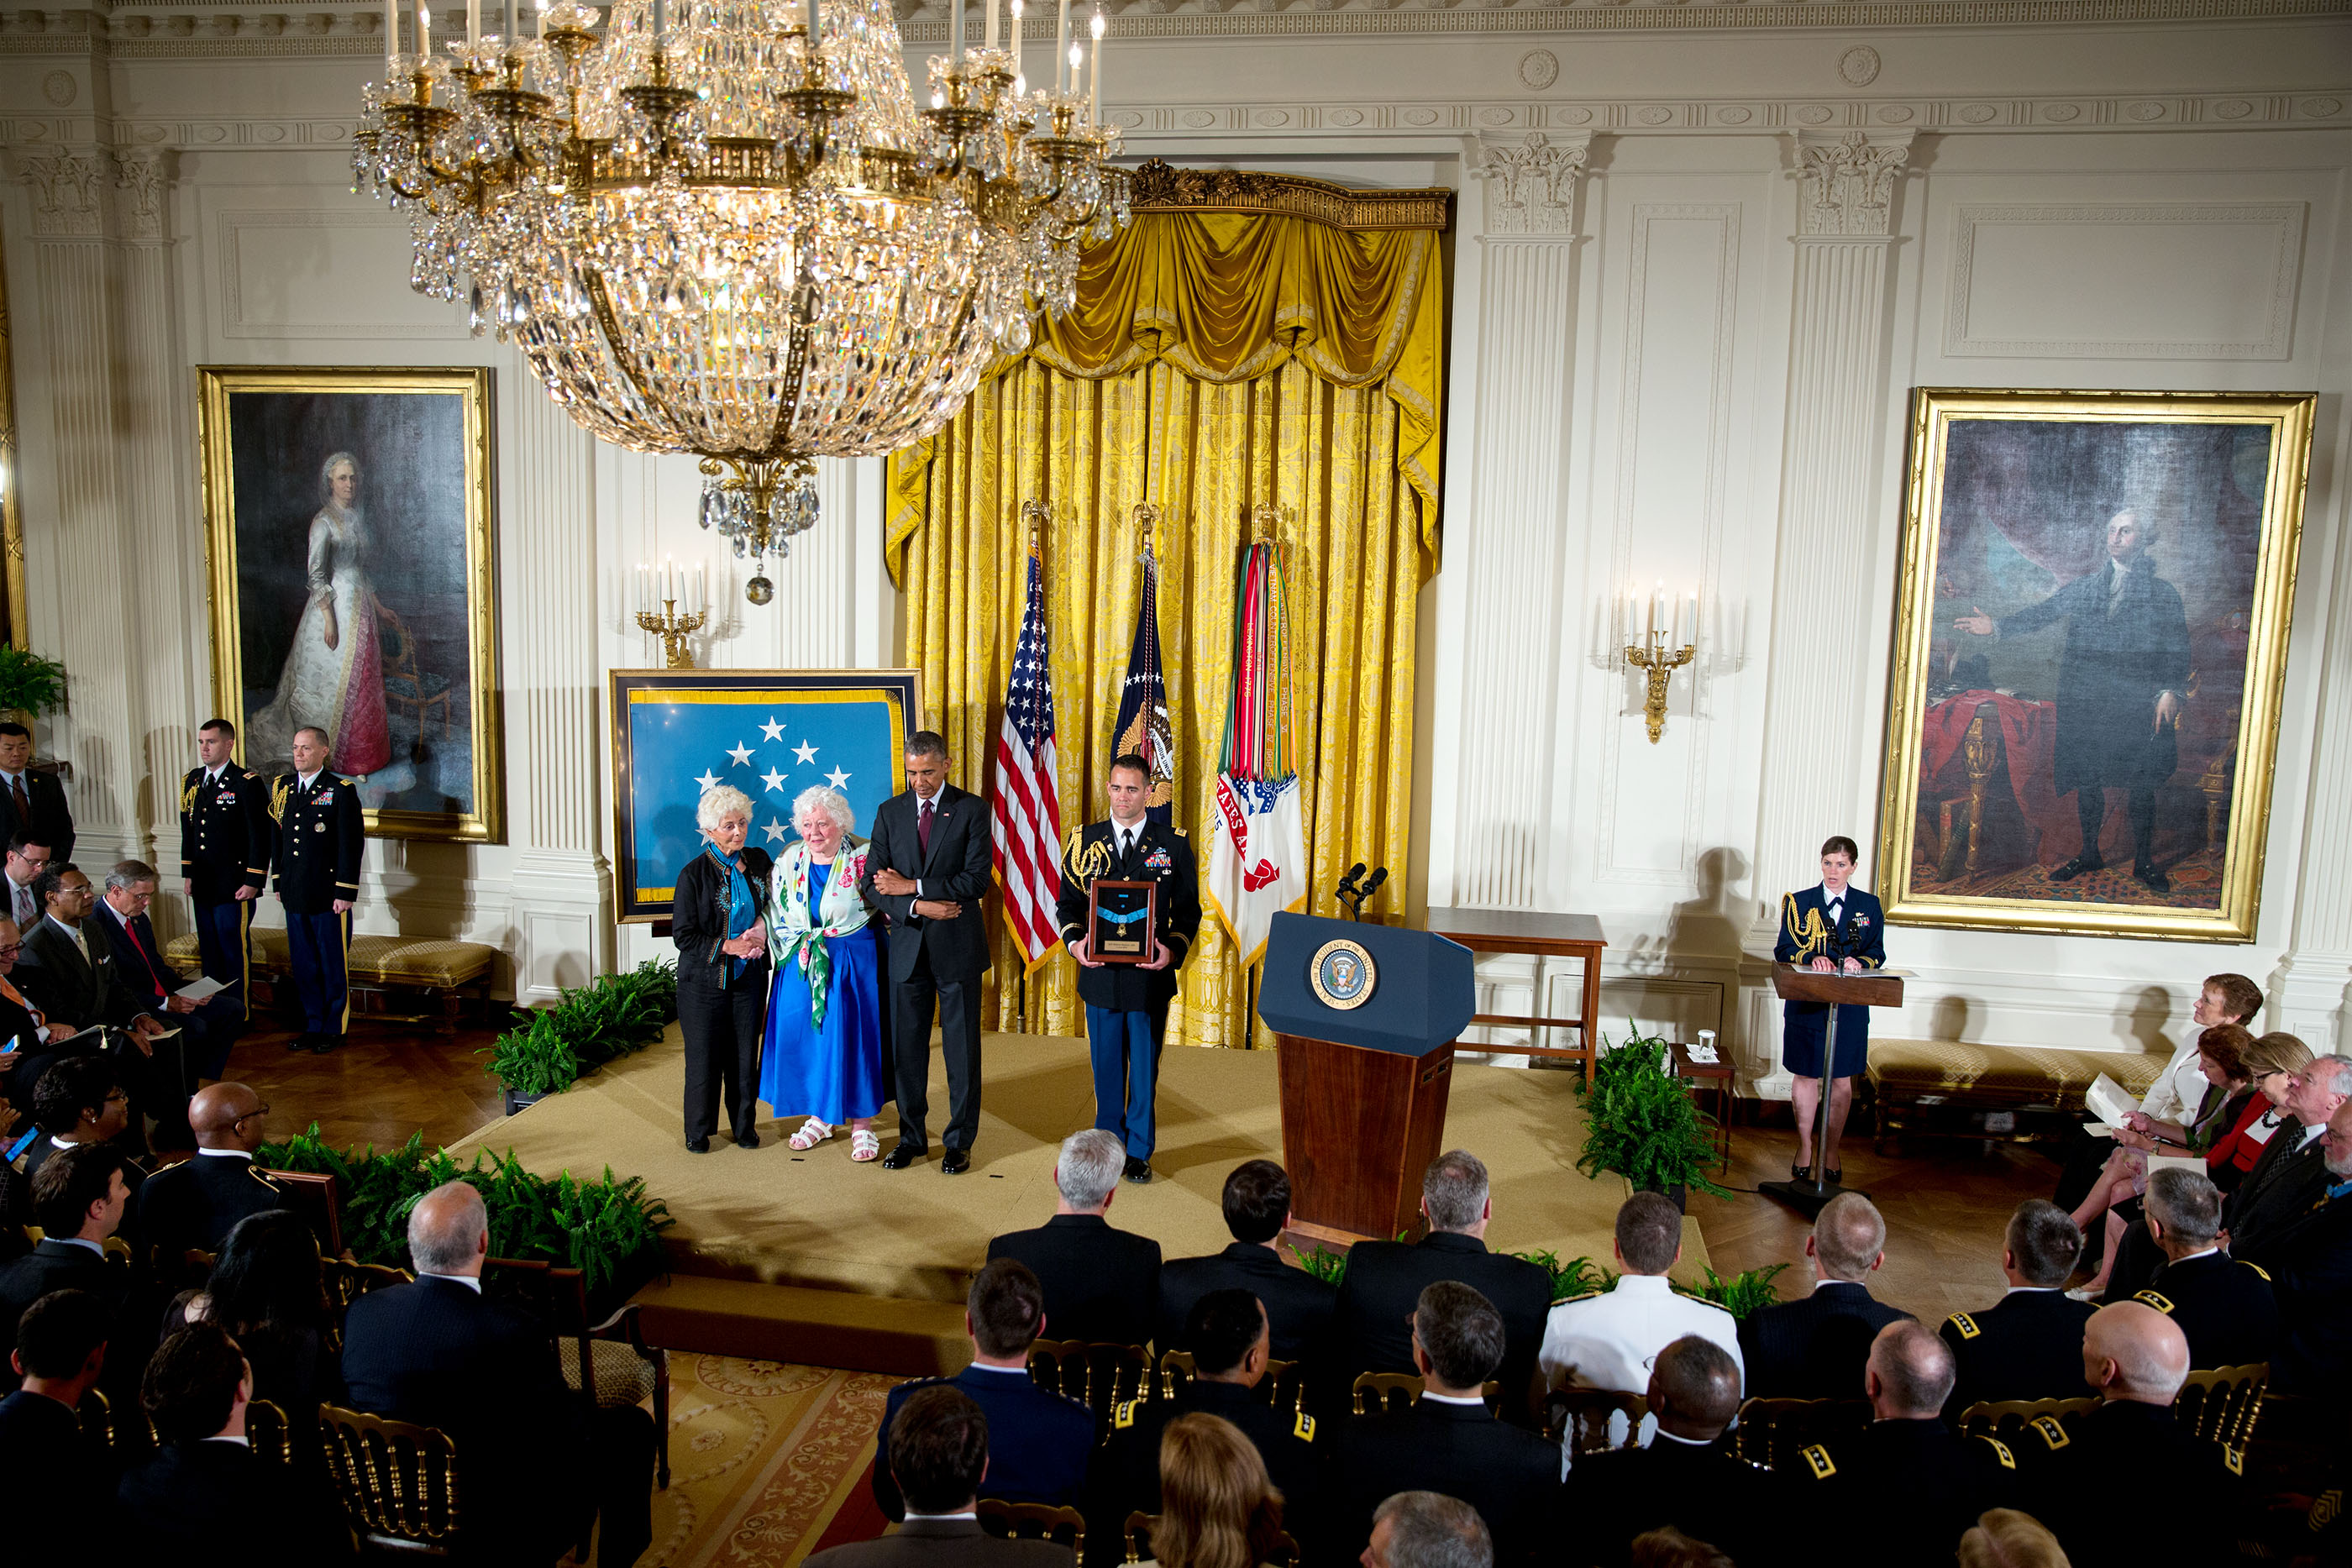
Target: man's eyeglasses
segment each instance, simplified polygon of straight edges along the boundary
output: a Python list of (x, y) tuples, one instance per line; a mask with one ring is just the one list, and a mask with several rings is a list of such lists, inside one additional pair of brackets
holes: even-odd
[(11, 944), (0, 945), (0, 956), (13, 957), (22, 951), (23, 944), (19, 942)]
[(241, 1126), (244, 1122), (267, 1116), (272, 1107), (265, 1103), (253, 1111), (236, 1118), (232, 1123), (232, 1126)]

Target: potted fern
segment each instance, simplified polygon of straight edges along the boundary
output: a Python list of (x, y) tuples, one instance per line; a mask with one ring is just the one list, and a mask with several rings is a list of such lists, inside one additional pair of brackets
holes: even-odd
[(12, 645), (0, 644), (0, 711), (29, 726), (37, 716), (65, 706), (67, 691), (67, 671), (62, 663)]
[(513, 1026), (480, 1052), (489, 1057), (484, 1071), (499, 1080), (507, 1115), (568, 1088), (584, 1073), (657, 1040), (676, 1013), (676, 977), (674, 966), (649, 959), (631, 971), (600, 977), (587, 986), (564, 990), (551, 1008), (515, 1010)]
[(1660, 1037), (1643, 1036), (1629, 1019), (1629, 1038), (1613, 1045), (1606, 1040), (1590, 1087), (1578, 1088), (1585, 1100), (1587, 1124), (1584, 1148), (1576, 1165), (1589, 1176), (1611, 1170), (1626, 1177), (1638, 1189), (1662, 1192), (1682, 1207), (1690, 1188), (1727, 1199), (1730, 1194), (1706, 1176), (1716, 1161), (1712, 1120), (1700, 1111), (1683, 1082), (1666, 1071), (1667, 1043)]

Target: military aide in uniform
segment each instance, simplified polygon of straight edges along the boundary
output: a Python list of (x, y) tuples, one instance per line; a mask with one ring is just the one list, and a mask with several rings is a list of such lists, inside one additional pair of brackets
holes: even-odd
[[(1079, 966), (1079, 993), (1087, 1010), (1097, 1102), (1096, 1127), (1121, 1135), (1128, 1155), (1123, 1176), (1129, 1182), (1149, 1182), (1156, 1133), (1154, 1098), (1167, 1014), (1177, 988), (1175, 974), (1187, 956), (1201, 920), (1196, 865), (1189, 842), (1176, 830), (1147, 820), (1144, 808), (1152, 776), (1146, 759), (1129, 753), (1113, 760), (1107, 781), (1112, 813), (1110, 820), (1087, 825), (1073, 836), (1065, 852), (1056, 915), (1063, 939)], [(1108, 965), (1088, 950), (1088, 888), (1098, 879), (1157, 882), (1159, 885), (1151, 955), (1143, 962)]]
[(198, 737), (200, 765), (184, 778), (180, 801), (183, 887), (193, 902), (203, 974), (233, 988), (227, 998), (249, 1018), (247, 936), (254, 902), (267, 887), (273, 837), (268, 785), (232, 758), (236, 732), (234, 724), (217, 716), (200, 727)]
[(305, 1014), (305, 1030), (289, 1047), (324, 1054), (341, 1045), (348, 1019), (347, 953), (351, 931), (350, 913), (358, 894), (364, 839), (363, 810), (354, 781), (326, 770), (331, 741), (325, 730), (308, 726), (297, 731), (291, 747), (296, 772), (276, 779), (268, 808), (276, 827), (274, 855), (278, 894), (285, 906), (292, 970)]

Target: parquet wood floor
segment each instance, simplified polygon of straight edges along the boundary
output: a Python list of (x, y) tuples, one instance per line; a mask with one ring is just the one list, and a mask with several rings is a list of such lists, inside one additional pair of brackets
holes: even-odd
[[(1874, 1295), (1929, 1322), (1997, 1301), (2005, 1287), (1999, 1265), (2001, 1241), (2011, 1209), (2027, 1197), (2049, 1197), (2060, 1173), (2055, 1161), (2029, 1146), (1918, 1141), (1902, 1156), (1878, 1156), (1865, 1136), (1841, 1145), (1844, 1185), (1866, 1194), (1884, 1213), (1890, 1231), (1885, 1261), (1870, 1284)], [(1727, 1187), (1749, 1189), (1728, 1202), (1694, 1196), (1688, 1208), (1705, 1234), (1715, 1268), (1723, 1274), (1785, 1260), (1792, 1266), (1779, 1280), (1784, 1301), (1811, 1288), (1803, 1248), (1811, 1223), (1792, 1209), (1752, 1191), (1763, 1180), (1787, 1180), (1797, 1143), (1782, 1112), (1780, 1124), (1737, 1126), (1731, 1171), (1716, 1178)]]
[(325, 1057), (287, 1051), (285, 1043), (293, 1034), (269, 1017), (236, 1044), (226, 1075), (251, 1085), (271, 1108), (268, 1124), (271, 1139), (282, 1139), (317, 1121), (322, 1136), (337, 1148), (364, 1144), (395, 1147), (421, 1128), (429, 1147), (453, 1144), (500, 1115), (498, 1082), (485, 1073), (476, 1050), (491, 1042), (493, 1029), (462, 1026), (454, 1037), (436, 1034), (430, 1025), (354, 1016), (346, 1046)]

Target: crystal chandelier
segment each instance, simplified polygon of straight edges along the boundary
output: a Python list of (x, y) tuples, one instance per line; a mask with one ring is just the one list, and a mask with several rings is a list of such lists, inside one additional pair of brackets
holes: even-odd
[(1062, 0), (1052, 90), (1027, 91), (1019, 57), (1021, 0), (1011, 0), (1010, 47), (997, 47), (997, 0), (989, 0), (984, 46), (967, 50), (959, 0), (949, 56), (929, 60), (930, 108), (916, 109), (889, 0), (829, 0), (820, 23), (818, 0), (616, 0), (606, 16), (571, 0), (538, 11), (537, 37), (520, 37), (511, 0), (503, 35), (481, 34), (478, 0), (470, 0), (467, 42), (433, 51), (429, 7), (417, 5), (413, 53), (400, 51), (402, 0), (385, 0), (386, 78), (365, 89), (354, 185), (411, 213), (415, 288), (436, 298), (467, 298), (472, 328), (515, 343), (557, 403), (595, 436), (640, 452), (697, 454), (706, 480), (699, 519), (755, 560), (749, 599), (770, 601), (763, 559), (816, 521), (815, 457), (885, 455), (933, 433), (955, 414), (994, 357), (1025, 350), (1036, 308), (1060, 313), (1074, 301), (1078, 252), (1129, 221), (1128, 176), (1108, 165), (1119, 136), (1099, 115), (1101, 16), (1093, 18), (1093, 90), (1080, 91), (1081, 48), (1069, 44), (1068, 0)]

